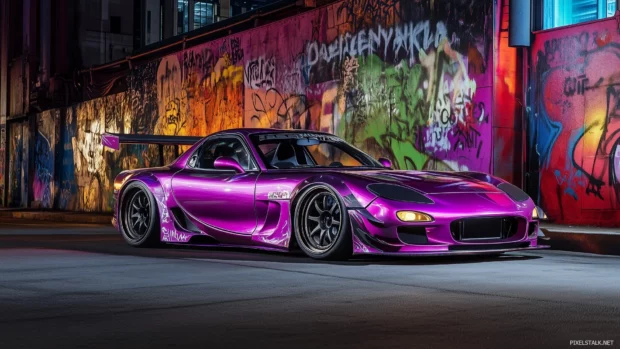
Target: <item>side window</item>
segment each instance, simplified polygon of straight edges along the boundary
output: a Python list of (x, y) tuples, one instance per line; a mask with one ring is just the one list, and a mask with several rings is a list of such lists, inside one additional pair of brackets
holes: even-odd
[(325, 143), (319, 144), (321, 145), (308, 146), (307, 149), (319, 166), (327, 166), (334, 167), (349, 166), (353, 167), (358, 166), (363, 166), (363, 164), (341, 149), (331, 144)]
[(208, 140), (193, 154), (188, 163), (190, 167), (201, 169), (214, 169), (214, 163), (217, 158), (224, 156), (233, 158), (247, 171), (255, 170), (256, 168), (250, 156), (239, 139), (233, 137), (229, 138), (217, 138), (212, 140)]

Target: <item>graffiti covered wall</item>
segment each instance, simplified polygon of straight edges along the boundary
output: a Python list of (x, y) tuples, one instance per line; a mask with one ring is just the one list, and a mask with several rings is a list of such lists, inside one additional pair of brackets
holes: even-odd
[(540, 166), (540, 201), (550, 217), (567, 224), (589, 224), (616, 225), (620, 220), (620, 31), (619, 17), (590, 24), (545, 32), (537, 34), (532, 49), (532, 112), (529, 120), (531, 127), (528, 137), (538, 154)]
[(33, 199), (40, 208), (53, 208), (54, 195), (56, 191), (55, 162), (55, 152), (57, 144), (59, 140), (59, 110), (50, 110), (37, 115), (36, 117), (37, 129), (35, 136), (35, 152), (34, 154), (35, 164), (33, 184)]
[[(106, 132), (177, 135), (204, 135), (221, 130), (239, 127), (265, 127), (319, 130), (335, 133), (373, 155), (387, 157), (400, 169), (422, 169), (492, 171), (493, 1), (472, 1), (346, 0), (296, 16), (200, 45), (133, 67), (128, 78), (128, 92), (75, 105), (54, 118), (44, 116), (36, 136), (37, 152), (42, 159), (36, 161), (34, 197), (43, 205), (73, 210), (109, 211), (112, 204), (112, 179), (123, 169), (158, 165), (159, 153), (151, 147), (123, 146), (119, 153), (101, 147), (101, 133)], [(62, 150), (55, 157), (49, 152), (55, 141)], [(163, 149), (166, 162), (175, 157), (171, 149)], [(55, 171), (49, 168), (50, 163), (57, 163)]]
[(397, 167), (411, 169), (478, 170), (491, 171), (492, 60), (493, 6), (491, 1), (402, 1), (348, 0), (281, 21), (183, 51), (135, 69), (132, 75), (131, 92), (137, 114), (150, 121), (153, 133), (202, 135), (231, 127), (264, 127), (309, 129), (333, 132), (374, 155), (391, 158)]
[(10, 157), (8, 172), (9, 181), (8, 190), (8, 207), (26, 207), (28, 198), (28, 174), (30, 130), (28, 125), (28, 121), (11, 122), (9, 131), (11, 136), (8, 143), (8, 149)]

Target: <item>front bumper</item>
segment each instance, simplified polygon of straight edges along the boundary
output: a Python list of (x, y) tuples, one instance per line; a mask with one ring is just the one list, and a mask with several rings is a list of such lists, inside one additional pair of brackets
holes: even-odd
[[(542, 249), (548, 246), (538, 246), (538, 222), (531, 219), (534, 202), (516, 204), (502, 195), (476, 194), (460, 194), (456, 196), (433, 197), (436, 205), (414, 206), (410, 204), (377, 199), (364, 209), (350, 209), (349, 213), (354, 245), (353, 254), (404, 255), (418, 255), (422, 256), (449, 255), (493, 254), (505, 252)], [(512, 234), (496, 238), (473, 239), (465, 240), (455, 234), (451, 227), (451, 223), (464, 219), (482, 218), (497, 219), (514, 218), (516, 230), (512, 230)], [(431, 222), (402, 222), (396, 216), (397, 210), (410, 210), (428, 213), (435, 219)], [(411, 241), (402, 238), (407, 234), (404, 229), (415, 228), (413, 234), (418, 234), (421, 230), (423, 237), (421, 241)]]

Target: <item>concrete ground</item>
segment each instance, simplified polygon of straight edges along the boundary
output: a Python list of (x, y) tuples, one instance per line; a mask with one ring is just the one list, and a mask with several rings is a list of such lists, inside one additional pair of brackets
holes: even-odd
[(612, 347), (620, 347), (620, 257), (550, 251), (508, 254), (500, 258), (456, 258), (362, 259), (341, 263), (320, 263), (298, 254), (291, 255), (211, 248), (173, 248), (139, 249), (128, 247), (108, 225), (95, 226), (0, 219), (0, 348), (264, 348), (568, 348), (571, 340), (615, 340)]

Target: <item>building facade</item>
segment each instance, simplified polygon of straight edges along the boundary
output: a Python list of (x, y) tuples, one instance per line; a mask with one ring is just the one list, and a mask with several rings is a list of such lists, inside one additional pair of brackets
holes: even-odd
[[(460, 171), (465, 170), (493, 173), (526, 189), (557, 222), (612, 225), (620, 223), (620, 134), (615, 120), (620, 118), (620, 63), (609, 63), (620, 56), (620, 16), (615, 15), (616, 4), (605, 0), (571, 1), (570, 11), (562, 6), (568, 2), (546, 0), (535, 10), (533, 44), (528, 48), (512, 48), (508, 42), (509, 4), (507, 0), (398, 1), (352, 0), (322, 2), (306, 1), (289, 2), (287, 13), (282, 9), (234, 22), (253, 21), (252, 27), (241, 30), (220, 29), (208, 22), (253, 6), (242, 2), (179, 1), (172, 3), (144, 0), (134, 27), (134, 42), (165, 42), (164, 32), (172, 30), (187, 36), (182, 43), (163, 52), (160, 45), (147, 55), (132, 55), (123, 62), (96, 67), (74, 79), (77, 91), (90, 88), (89, 98), (62, 106), (30, 110), (25, 119), (14, 118), (14, 109), (4, 112), (3, 205), (39, 207), (81, 211), (109, 211), (112, 206), (112, 179), (123, 169), (159, 165), (160, 156), (170, 161), (174, 155), (168, 148), (163, 155), (150, 146), (125, 146), (119, 153), (103, 148), (100, 137), (103, 132), (178, 135), (200, 135), (235, 127), (268, 127), (319, 130), (335, 133), (374, 156), (390, 158), (399, 169)], [(192, 36), (214, 35), (192, 44)], [(164, 23), (168, 12), (174, 14), (171, 26)], [(13, 87), (5, 98), (13, 104)], [(165, 11), (165, 5), (177, 5), (174, 11)], [(186, 33), (199, 27), (203, 34)]]

